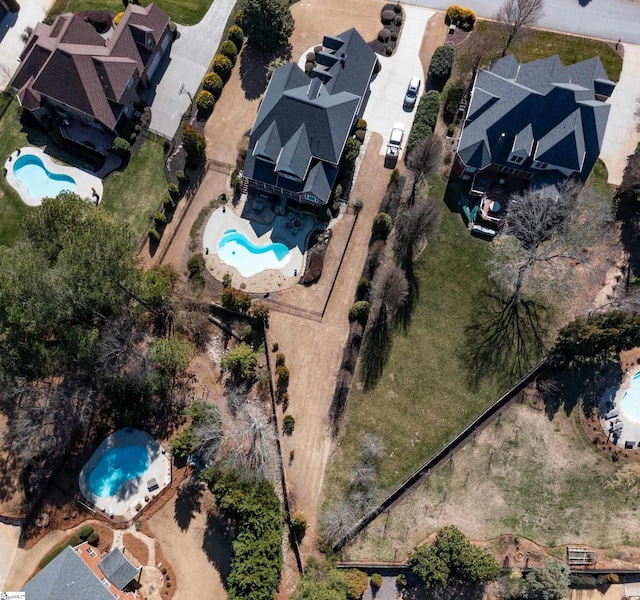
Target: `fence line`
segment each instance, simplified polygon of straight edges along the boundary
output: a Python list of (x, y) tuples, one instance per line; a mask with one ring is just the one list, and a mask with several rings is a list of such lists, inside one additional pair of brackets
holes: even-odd
[(469, 436), (496, 416), (498, 412), (513, 400), (542, 370), (546, 365), (546, 360), (542, 360), (535, 366), (495, 402), (491, 405), (473, 421), (445, 445), (420, 467), (403, 483), (390, 494), (374, 509), (357, 522), (352, 529), (335, 543), (332, 548), (335, 553), (343, 548), (351, 539), (361, 531), (380, 514), (389, 508), (426, 477), (430, 471), (437, 467), (467, 442)]

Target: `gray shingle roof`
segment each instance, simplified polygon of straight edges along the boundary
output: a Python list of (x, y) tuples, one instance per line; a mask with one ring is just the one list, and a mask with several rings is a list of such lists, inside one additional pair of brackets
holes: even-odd
[[(309, 77), (293, 62), (275, 70), (259, 108), (250, 136), (249, 150), (244, 167), (244, 174), (251, 179), (277, 185), (296, 192), (304, 190), (315, 195), (322, 201), (327, 202), (337, 172), (336, 168), (352, 125), (359, 112), (363, 98), (366, 94), (377, 57), (354, 28), (336, 36), (325, 36), (323, 43), (325, 50), (319, 58), (319, 68)], [(294, 175), (304, 182), (284, 181), (277, 173)], [(260, 158), (276, 162), (274, 174), (273, 167)], [(327, 163), (327, 167), (318, 168), (318, 162)]]
[[(507, 56), (491, 64), (490, 70), (478, 71), (467, 116), (458, 147), (458, 154), (466, 165), (482, 169), (492, 164), (508, 164), (507, 159), (512, 149), (525, 149), (533, 139), (537, 160), (559, 167), (578, 171), (578, 177), (586, 178), (599, 154), (606, 126), (610, 106), (595, 99), (594, 77), (601, 77), (610, 85), (598, 56), (565, 68), (557, 56), (521, 65), (512, 57)], [(518, 169), (528, 170), (531, 166), (531, 159), (518, 165)], [(533, 169), (534, 181), (540, 172)]]
[(113, 596), (71, 547), (66, 547), (58, 556), (41, 571), (34, 576), (22, 589), (26, 594), (26, 600), (113, 600)]
[(119, 548), (114, 548), (101, 560), (98, 566), (108, 580), (116, 587), (121, 590), (125, 588), (138, 574), (138, 570), (127, 559)]

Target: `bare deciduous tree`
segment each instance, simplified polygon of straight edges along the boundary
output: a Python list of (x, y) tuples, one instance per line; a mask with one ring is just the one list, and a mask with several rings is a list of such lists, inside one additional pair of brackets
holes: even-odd
[(442, 152), (442, 140), (438, 135), (434, 134), (425, 139), (415, 146), (407, 156), (405, 161), (407, 166), (413, 173), (413, 182), (411, 192), (407, 202), (410, 206), (414, 203), (418, 189), (423, 185), (425, 180), (434, 170), (438, 166)]
[(357, 520), (357, 510), (352, 502), (344, 500), (340, 501), (330, 508), (325, 509), (321, 514), (319, 520), (319, 527), (323, 540), (331, 545), (347, 535)]
[(503, 40), (503, 47), (502, 56), (504, 56), (511, 44), (529, 28), (533, 26), (543, 14), (544, 10), (544, 0), (505, 0), (494, 17), (498, 24)]
[(384, 458), (385, 452), (385, 448), (384, 441), (380, 435), (366, 432), (363, 436), (362, 447), (363, 462), (367, 463), (378, 464)]
[(484, 65), (499, 54), (499, 50), (497, 50), (501, 43), (498, 39), (500, 34), (495, 27), (491, 27), (481, 30), (478, 27), (465, 42), (456, 47), (456, 60), (459, 70), (463, 73), (471, 73), (471, 80), (467, 82), (469, 86), (472, 83), (478, 70)]

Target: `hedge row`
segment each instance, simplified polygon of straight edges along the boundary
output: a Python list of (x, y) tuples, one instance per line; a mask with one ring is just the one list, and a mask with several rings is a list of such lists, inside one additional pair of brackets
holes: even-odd
[(449, 78), (452, 68), (454, 60), (454, 48), (451, 46), (439, 46), (434, 52), (429, 66), (428, 75), (432, 78), (441, 82)]
[(406, 155), (420, 142), (432, 134), (436, 124), (440, 106), (440, 94), (434, 90), (430, 90), (423, 95), (419, 101), (413, 125), (407, 141)]

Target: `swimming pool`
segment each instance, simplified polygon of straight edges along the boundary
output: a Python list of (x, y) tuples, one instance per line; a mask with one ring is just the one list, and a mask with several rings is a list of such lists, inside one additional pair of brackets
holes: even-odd
[(89, 490), (96, 496), (103, 498), (114, 496), (127, 481), (140, 477), (149, 467), (150, 459), (147, 449), (143, 445), (134, 444), (108, 450), (103, 454), (98, 463), (88, 476)]
[(640, 424), (640, 371), (634, 375), (627, 391), (624, 395), (621, 401), (621, 409), (626, 417)]
[(61, 173), (54, 173), (47, 169), (40, 157), (32, 154), (27, 154), (17, 158), (13, 165), (13, 172), (17, 180), (25, 185), (30, 196), (42, 198), (47, 197), (54, 197), (63, 191), (70, 191), (72, 192), (76, 190), (76, 182), (71, 176)]
[(259, 246), (250, 241), (245, 235), (235, 229), (230, 229), (225, 231), (223, 236), (219, 240), (217, 252), (218, 256), (224, 263), (237, 269), (243, 277), (251, 277), (263, 271), (270, 269), (279, 269), (286, 265), (290, 257), (290, 249), (282, 243), (270, 243), (263, 246)]

